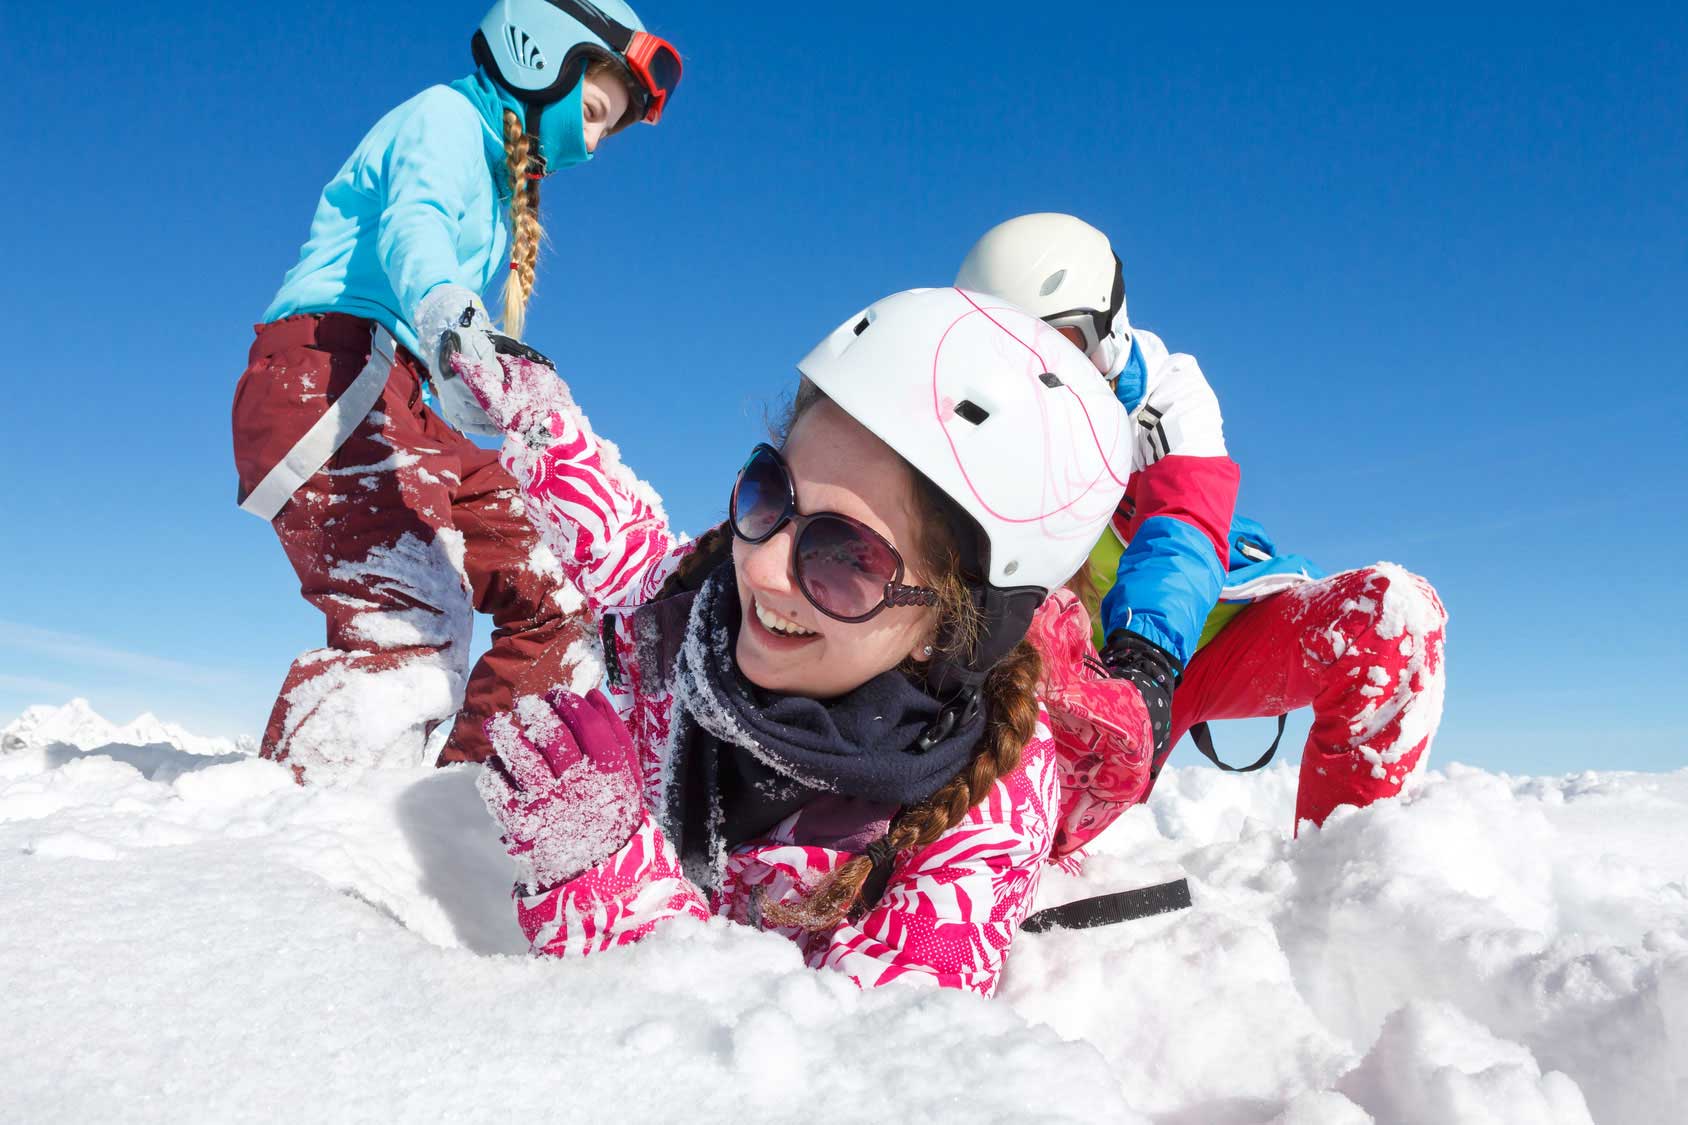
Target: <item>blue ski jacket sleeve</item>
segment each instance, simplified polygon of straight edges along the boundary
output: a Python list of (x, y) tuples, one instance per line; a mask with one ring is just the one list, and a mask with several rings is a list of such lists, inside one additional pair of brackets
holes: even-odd
[(265, 323), (300, 313), (338, 312), (379, 321), (414, 354), (425, 360), (413, 323), (417, 306), (432, 288), (449, 283), (482, 293), (500, 272), (509, 240), (502, 212), (509, 195), (502, 175), (503, 143), (493, 121), (502, 119), (501, 101), (470, 79), (452, 86), (433, 86), (392, 110), (371, 129), (322, 193), (307, 242), (264, 316)]
[(1195, 653), (1208, 617), (1218, 603), (1225, 580), (1229, 550), (1228, 538), (1240, 484), (1240, 471), (1227, 452), (1219, 403), (1192, 356), (1171, 353), (1151, 332), (1135, 331), (1131, 363), (1140, 377), (1121, 380), (1122, 397), (1135, 427), (1134, 457), (1125, 518), (1114, 527), (1124, 545), (1113, 586), (1101, 603), (1104, 636), (1124, 628), (1147, 638), (1186, 664)]

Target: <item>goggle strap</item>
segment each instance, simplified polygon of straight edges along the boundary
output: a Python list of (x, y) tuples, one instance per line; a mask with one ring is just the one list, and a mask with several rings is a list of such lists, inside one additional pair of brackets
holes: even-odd
[(550, 3), (575, 19), (617, 52), (624, 54), (634, 35), (634, 31), (609, 17), (594, 5), (573, 0), (549, 0)]
[(1102, 335), (1111, 334), (1114, 322), (1124, 304), (1123, 264), (1116, 253), (1114, 258), (1116, 266), (1106, 324), (1097, 326), (1103, 330)]

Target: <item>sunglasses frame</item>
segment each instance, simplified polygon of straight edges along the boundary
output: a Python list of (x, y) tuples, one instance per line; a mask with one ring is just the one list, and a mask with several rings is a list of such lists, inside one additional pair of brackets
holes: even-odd
[[(789, 524), (794, 527), (789, 565), (797, 586), (811, 606), (829, 618), (848, 624), (862, 623), (875, 617), (888, 608), (907, 606), (935, 606), (939, 601), (937, 591), (927, 587), (902, 584), (906, 569), (904, 557), (883, 535), (860, 521), (840, 513), (825, 511), (805, 514), (798, 511), (795, 485), (788, 465), (780, 451), (767, 443), (758, 443), (736, 476), (729, 504), (729, 523), (733, 536), (752, 545), (765, 544)], [(859, 616), (845, 616), (823, 606), (810, 590), (804, 578), (800, 547), (801, 540), (808, 527), (820, 520), (836, 521), (885, 547), (896, 564), (894, 575), (886, 582), (879, 602)], [(767, 454), (779, 469), (784, 484), (785, 500), (781, 515), (767, 532), (758, 537), (751, 537), (740, 529), (738, 514), (739, 493), (745, 474), (758, 457)]]

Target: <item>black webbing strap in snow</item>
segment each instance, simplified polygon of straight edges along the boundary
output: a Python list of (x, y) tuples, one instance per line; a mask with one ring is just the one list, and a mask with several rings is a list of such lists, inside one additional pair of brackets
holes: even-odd
[(1070, 929), (1090, 929), (1155, 916), (1189, 908), (1192, 902), (1187, 879), (1182, 878), (1168, 883), (1074, 901), (1038, 912), (1027, 919), (1021, 926), (1022, 932), (1041, 933), (1055, 928)]
[(1231, 766), (1219, 758), (1214, 746), (1209, 725), (1202, 722), (1191, 727), (1189, 733), (1192, 740), (1199, 751), (1219, 768), (1227, 772), (1241, 773), (1254, 772), (1262, 769), (1272, 761), (1278, 749), (1287, 725), (1287, 715), (1278, 715), (1277, 720), (1277, 735), (1265, 754), (1252, 764), (1244, 767)]

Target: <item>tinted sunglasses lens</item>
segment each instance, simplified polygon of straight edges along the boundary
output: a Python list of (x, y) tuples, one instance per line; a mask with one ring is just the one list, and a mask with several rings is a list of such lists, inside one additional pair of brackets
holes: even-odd
[(797, 576), (806, 594), (819, 609), (834, 616), (849, 619), (864, 617), (882, 604), (886, 584), (894, 580), (898, 570), (898, 560), (892, 549), (878, 538), (844, 520), (823, 515), (811, 519), (797, 541)]
[(760, 541), (771, 535), (788, 513), (790, 495), (789, 480), (781, 464), (768, 452), (758, 449), (740, 472), (732, 498), (732, 516), (734, 529), (739, 536), (750, 541)]

